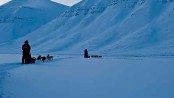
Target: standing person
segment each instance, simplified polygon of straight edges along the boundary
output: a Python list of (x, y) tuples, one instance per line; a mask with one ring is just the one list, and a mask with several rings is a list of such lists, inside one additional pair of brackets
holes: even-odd
[(31, 57), (30, 50), (31, 49), (29, 44), (27, 39), (22, 46), (23, 55), (22, 58), (22, 64), (29, 64), (30, 62)]
[(86, 48), (84, 51), (84, 58), (90, 58), (90, 56), (88, 54), (88, 50)]

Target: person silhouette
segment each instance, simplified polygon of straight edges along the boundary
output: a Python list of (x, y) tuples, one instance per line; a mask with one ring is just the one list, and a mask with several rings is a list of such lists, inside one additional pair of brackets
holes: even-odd
[(31, 49), (29, 44), (27, 39), (22, 46), (23, 55), (22, 58), (22, 64), (29, 64), (30, 62), (31, 57), (30, 50)]
[(88, 50), (86, 48), (84, 51), (84, 58), (90, 58), (90, 56), (88, 54)]

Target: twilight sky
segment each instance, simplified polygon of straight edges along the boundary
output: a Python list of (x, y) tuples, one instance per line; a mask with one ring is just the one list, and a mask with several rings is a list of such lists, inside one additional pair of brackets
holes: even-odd
[[(50, 0), (53, 1), (64, 4), (70, 6), (74, 5), (74, 4), (79, 2), (80, 1), (82, 0)], [(7, 2), (12, 1), (10, 0), (0, 0), (0, 5), (1, 5)]]
[(10, 0), (0, 0), (0, 5), (1, 5), (9, 1), (12, 1)]
[(50, 0), (53, 1), (64, 4), (70, 6), (71, 6), (81, 1), (82, 0)]

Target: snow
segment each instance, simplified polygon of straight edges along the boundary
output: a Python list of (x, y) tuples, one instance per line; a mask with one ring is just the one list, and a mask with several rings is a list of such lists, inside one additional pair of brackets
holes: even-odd
[[(174, 55), (173, 40), (174, 35), (173, 30), (173, 6), (174, 2), (172, 1), (149, 0), (142, 1), (142, 0), (125, 1), (117, 0), (96, 0), (98, 1), (90, 0), (84, 0), (68, 9), (51, 21), (23, 37), (19, 37), (19, 39), (5, 43), (1, 44), (2, 49), (0, 48), (3, 52), (7, 53), (11, 52), (9, 47), (13, 47), (13, 53), (19, 53), (22, 42), (28, 39), (35, 53), (74, 53), (78, 54), (86, 48), (95, 53), (105, 54), (124, 55), (141, 55), (145, 56), (158, 55), (164, 55), (169, 56)], [(4, 28), (5, 31), (10, 29)]]
[(64, 11), (64, 10), (69, 7), (60, 4), (54, 3), (48, 0), (12, 0), (4, 5), (0, 6), (0, 27), (0, 36), (1, 34), (0, 44), (7, 42), (12, 41), (19, 38), (24, 36), (32, 32), (45, 24), (55, 18)]
[[(174, 22), (173, 18), (174, 4), (173, 0), (168, 1), (164, 0), (84, 0), (77, 4), (69, 8), (65, 6), (54, 3), (48, 0), (12, 0), (12, 1), (0, 7), (0, 89), (0, 98), (61, 98), (173, 98), (174, 82), (173, 73), (174, 75), (174, 43), (174, 32)], [(22, 65), (21, 62), (21, 46), (25, 40), (29, 40), (29, 44), (31, 45), (31, 54), (35, 56), (50, 54), (55, 56), (54, 60), (50, 62), (38, 62), (34, 64)], [(89, 58), (91, 59), (83, 59), (83, 53), (84, 49), (88, 49), (90, 55), (95, 54), (101, 55), (104, 57), (100, 59)]]
[[(43, 63), (39, 62), (35, 64), (25, 65), (14, 63), (4, 63), (4, 65), (9, 66), (9, 69), (4, 69), (0, 71), (0, 73), (5, 72), (6, 74), (1, 75), (0, 81), (3, 94), (1, 98), (36, 98), (53, 98), (57, 97), (64, 98), (126, 98), (173, 98), (174, 96), (173, 92), (174, 88), (174, 79), (173, 75), (174, 73), (174, 69), (173, 65), (174, 63), (173, 58), (155, 58), (133, 57), (105, 57), (101, 59), (83, 59), (82, 56), (72, 56), (74, 55), (67, 56), (57, 55), (55, 60), (53, 62), (49, 62)], [(21, 57), (18, 55), (7, 55), (1, 59), (5, 61), (8, 57), (12, 59), (16, 57)], [(0, 63), (1, 69), (4, 67), (2, 63), (1, 65)], [(19, 62), (21, 60), (16, 60)]]

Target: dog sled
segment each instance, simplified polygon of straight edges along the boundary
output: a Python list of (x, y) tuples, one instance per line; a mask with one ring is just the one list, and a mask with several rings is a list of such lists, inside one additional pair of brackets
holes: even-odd
[(36, 61), (41, 62), (47, 62), (45, 61), (49, 62), (47, 61), (52, 61), (54, 57), (55, 56), (52, 56), (48, 54), (47, 56), (43, 56), (39, 55), (36, 59)]
[(50, 56), (49, 53), (47, 56), (43, 56), (39, 55), (38, 57), (31, 57), (30, 59), (30, 63), (28, 64), (32, 64), (38, 62), (48, 62), (53, 60), (54, 56)]
[(30, 62), (31, 63), (35, 63), (36, 62), (36, 58), (35, 57), (31, 57)]
[(100, 55), (92, 55), (89, 57), (94, 58), (102, 58), (102, 56)]

